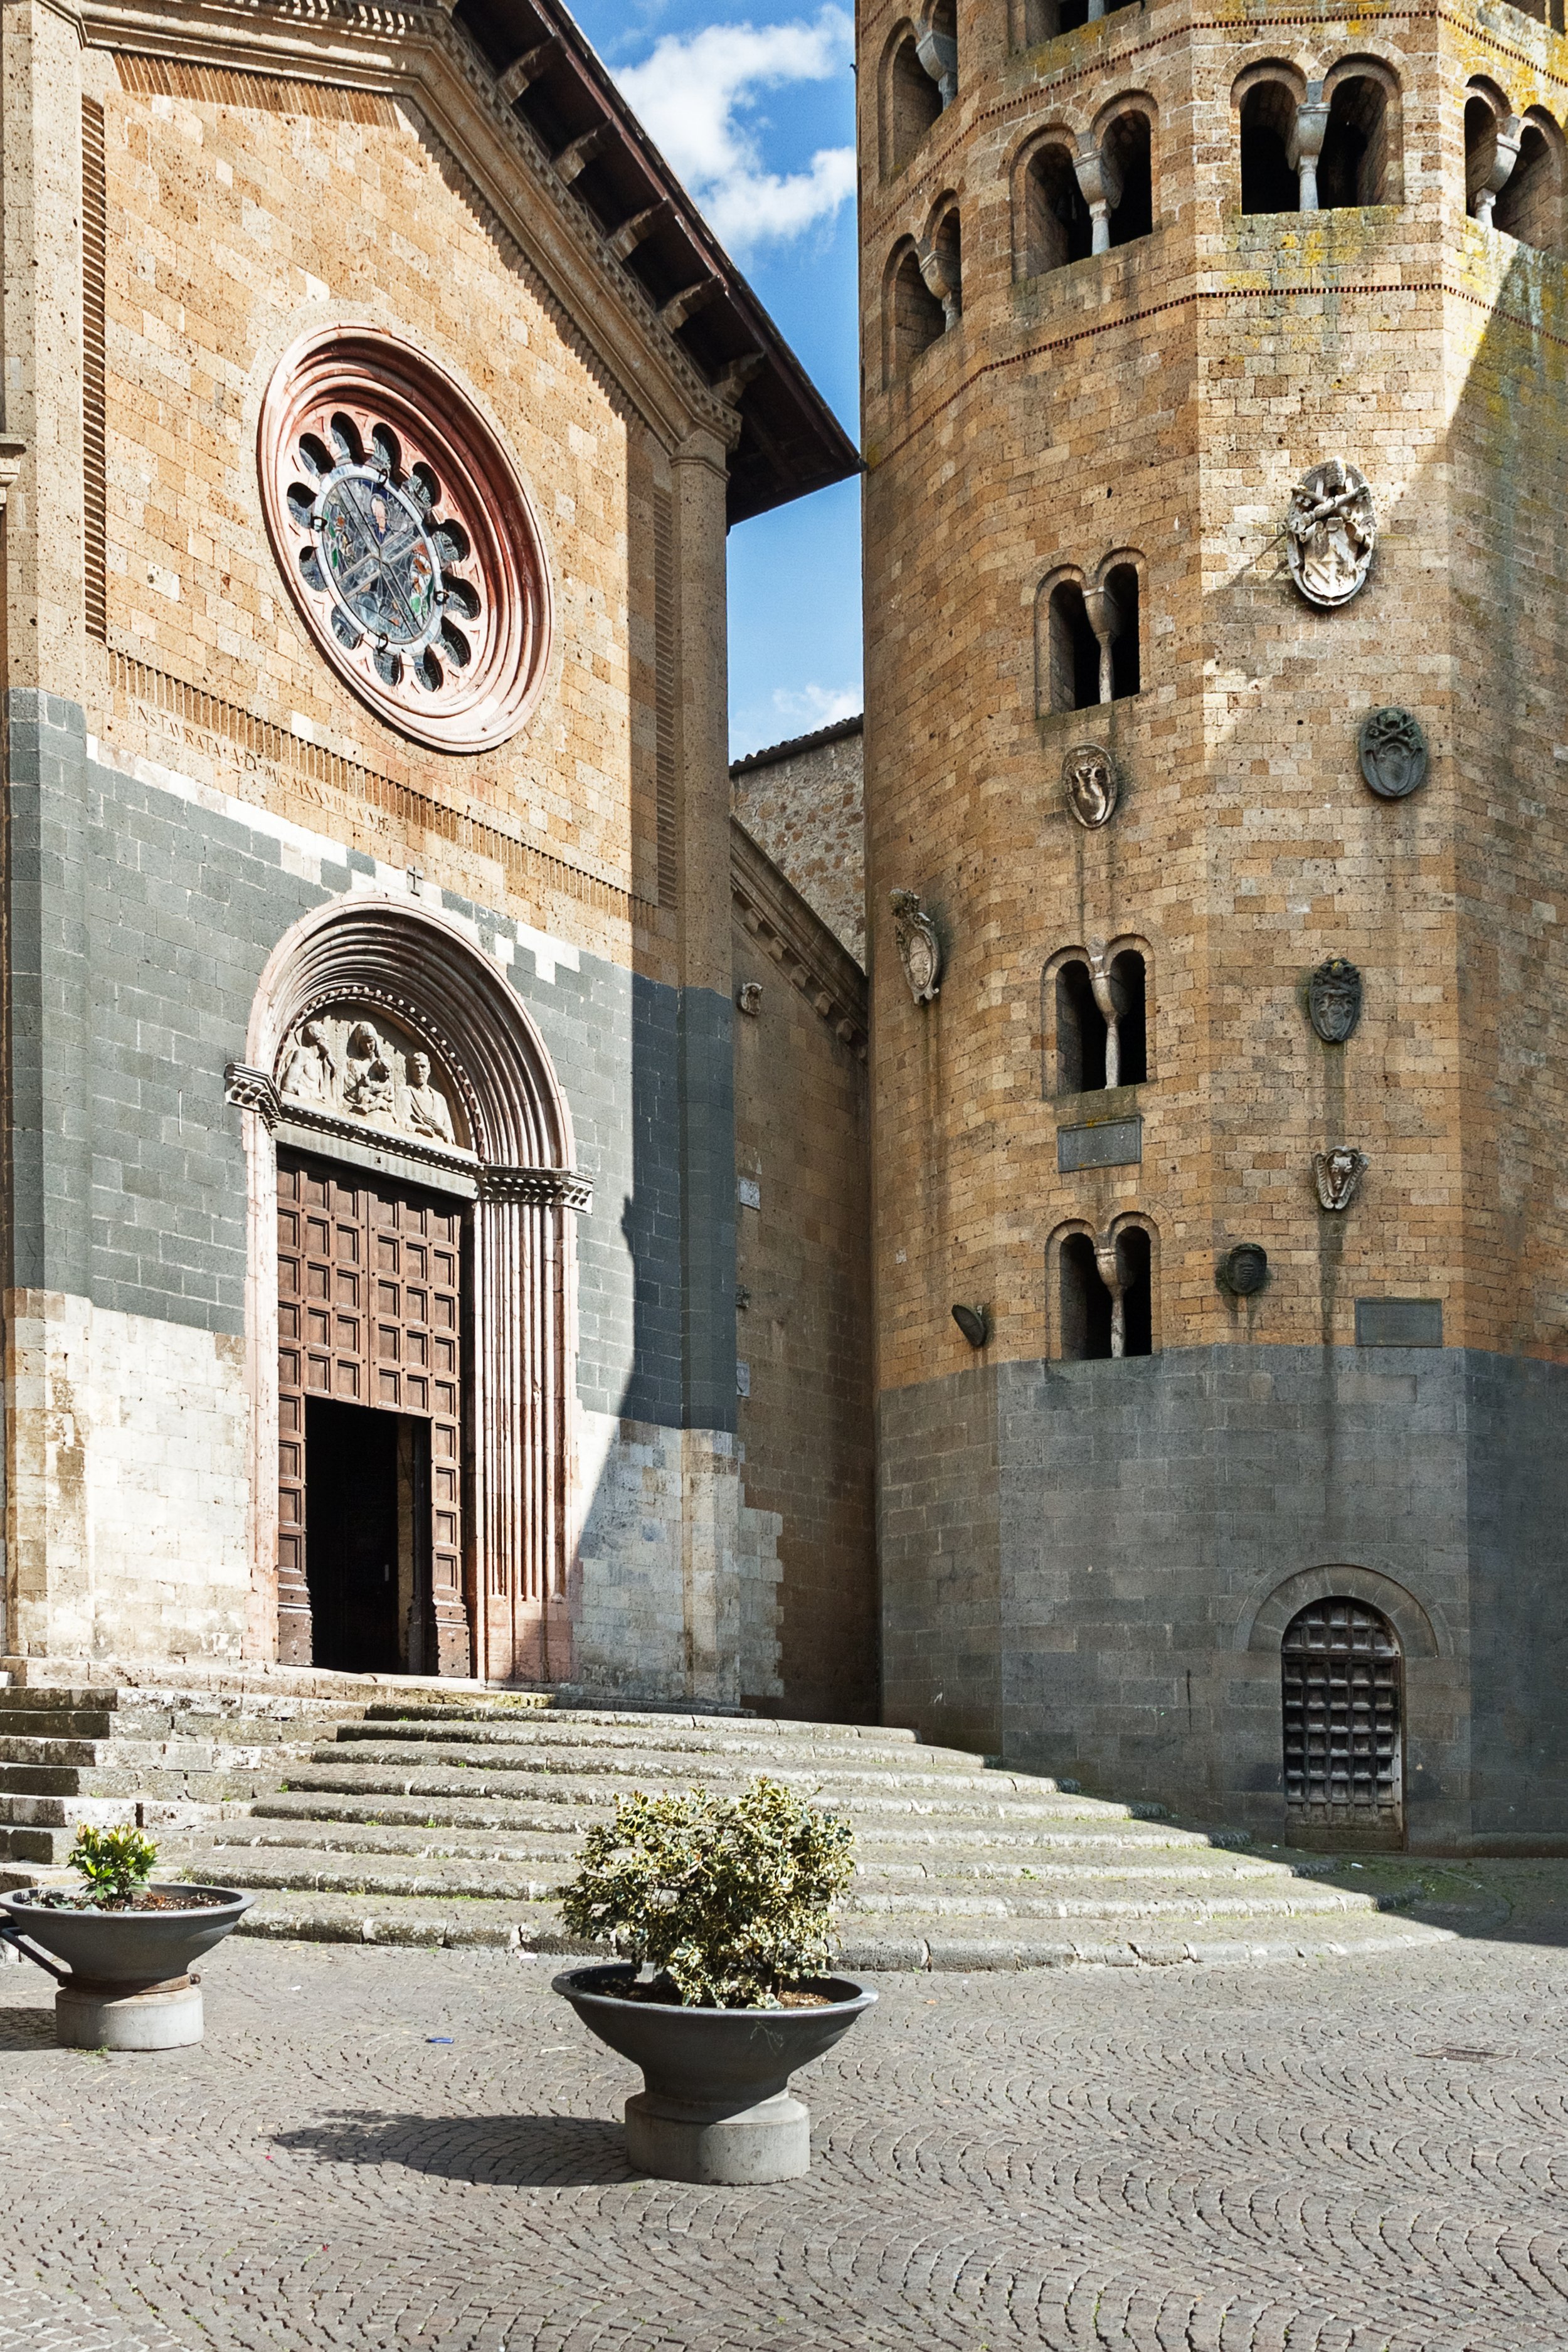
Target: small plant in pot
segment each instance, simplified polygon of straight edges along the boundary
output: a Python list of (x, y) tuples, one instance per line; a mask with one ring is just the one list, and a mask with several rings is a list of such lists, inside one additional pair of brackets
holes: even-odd
[(610, 1946), (619, 1961), (565, 1972), (554, 1983), (592, 2032), (642, 2069), (646, 2087), (625, 2105), (628, 2155), (636, 2168), (661, 2178), (742, 2185), (796, 2177), (809, 2168), (809, 2113), (787, 2090), (791, 2074), (831, 2048), (876, 1999), (874, 1991), (831, 1971), (832, 1906), (853, 1877), (853, 1833), (847, 1821), (810, 1807), (782, 1784), (761, 1776), (732, 1799), (698, 1791), (683, 1796), (622, 1795), (611, 1818), (588, 1831), (576, 1878), (563, 1891), (561, 1913), (570, 1933)]
[(0, 1937), (57, 1979), (56, 2038), (66, 2046), (146, 2050), (186, 2046), (203, 2039), (202, 1995), (190, 1964), (227, 1935), (256, 1898), (233, 1890), (153, 1881), (157, 1847), (134, 1826), (100, 1830), (82, 1823), (68, 1860), (83, 1884), (25, 1888), (0, 1895)]

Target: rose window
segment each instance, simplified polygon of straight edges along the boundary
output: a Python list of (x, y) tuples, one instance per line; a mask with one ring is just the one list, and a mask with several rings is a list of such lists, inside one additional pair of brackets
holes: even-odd
[(316, 339), (288, 355), (264, 403), (260, 437), (263, 499), (275, 551), (302, 617), (321, 651), (361, 697), (404, 733), (443, 751), (482, 751), (504, 740), (525, 722), (539, 690), (548, 650), (548, 579), (527, 498), (498, 443), (453, 383), (419, 354), (391, 338), (368, 332)]

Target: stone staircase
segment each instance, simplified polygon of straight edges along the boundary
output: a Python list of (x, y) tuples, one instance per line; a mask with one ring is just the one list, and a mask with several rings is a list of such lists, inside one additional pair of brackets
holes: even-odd
[(763, 1770), (854, 1820), (858, 1865), (855, 1890), (839, 1915), (843, 1964), (871, 1969), (1227, 1960), (1399, 1951), (1443, 1931), (1436, 1915), (1401, 1916), (1423, 1897), (1418, 1874), (1350, 1884), (1348, 1870), (1323, 1857), (1252, 1851), (1244, 1838), (1175, 1825), (1152, 1807), (1111, 1803), (889, 1730), (673, 1713), (596, 1711), (526, 1695), (438, 1696), (275, 1701), (271, 1717), (236, 1705), (205, 1718), (164, 1692), (0, 1693), (0, 1836), (18, 1878), (62, 1862), (75, 1819), (138, 1819), (159, 1835), (161, 1872), (258, 1891), (245, 1933), (281, 1937), (575, 1951), (551, 1903), (584, 1832), (629, 1788), (733, 1790)]

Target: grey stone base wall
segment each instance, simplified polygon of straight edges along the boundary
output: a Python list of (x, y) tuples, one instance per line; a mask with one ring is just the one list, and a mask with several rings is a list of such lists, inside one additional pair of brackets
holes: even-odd
[(1283, 1835), (1279, 1638), (1293, 1608), (1332, 1589), (1377, 1601), (1396, 1621), (1405, 1653), (1405, 1813), (1411, 1847), (1433, 1850), (1568, 1832), (1568, 1459), (1560, 1438), (1568, 1407), (1568, 1369), (1468, 1351), (1226, 1346), (1112, 1363), (1017, 1362), (885, 1394), (879, 1405), (886, 1716), (1109, 1795), (1152, 1800)]

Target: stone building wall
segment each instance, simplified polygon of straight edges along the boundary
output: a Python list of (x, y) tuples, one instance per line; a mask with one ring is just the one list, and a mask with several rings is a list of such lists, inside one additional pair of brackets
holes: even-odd
[(730, 767), (733, 812), (844, 947), (863, 967), (866, 961), (863, 782), (863, 719), (857, 717), (749, 755)]
[[(752, 299), (722, 263), (701, 360), (601, 226), (620, 169), (651, 170), (608, 85), (564, 17), (549, 64), (605, 113), (592, 210), (521, 97), (500, 87), (508, 37), (527, 47), (532, 2), (344, 17), (235, 7), (91, 11), (18, 0), (0, 22), (6, 524), (5, 1607), (0, 1653), (220, 1661), (276, 1654), (277, 1305), (268, 1188), (274, 1074), (245, 1067), (281, 943), (312, 918), (374, 900), (410, 940), (428, 917), (552, 1066), (592, 1205), (564, 1209), (538, 1297), (575, 1348), (563, 1443), (496, 1505), (521, 1559), (564, 1561), (552, 1677), (622, 1694), (724, 1700), (739, 1688), (731, 1002), (723, 613), (726, 513), (791, 492), (735, 405), (772, 382), (805, 468), (846, 469), (843, 438), (777, 344), (737, 387), (712, 340)], [(507, 454), (535, 519), (554, 611), (551, 656), (523, 730), (476, 755), (429, 750), (349, 688), (301, 622), (267, 535), (258, 478), (258, 419), (282, 355), (310, 332), (367, 326), (400, 336), (442, 373)], [(703, 240), (673, 192), (658, 236)], [(517, 1186), (563, 1197), (555, 1173), (518, 1167)], [(488, 1609), (498, 1553), (468, 1595)]]
[(794, 1717), (876, 1721), (879, 1700), (869, 1260), (870, 1203), (864, 974), (737, 822), (732, 827), (737, 1211), (739, 1444), (748, 1541), (758, 1552), (749, 1578), (742, 1685), (751, 1703)]
[[(1563, 1542), (1551, 1474), (1529, 1432), (1568, 1375), (1552, 1175), (1567, 1116), (1554, 747), (1568, 730), (1558, 648), (1568, 580), (1555, 523), (1521, 488), (1563, 462), (1562, 261), (1465, 215), (1462, 110), (1472, 75), (1497, 80), (1512, 110), (1568, 114), (1568, 56), (1559, 37), (1512, 8), (1384, 25), (1205, 17), (1166, 0), (1041, 40), (999, 10), (959, 8), (959, 94), (901, 166), (889, 168), (880, 108), (898, 11), (873, 9), (860, 26), (868, 649), (866, 745), (884, 1610), (889, 1714), (1114, 1785), (1280, 1819), (1279, 1654), (1228, 1664), (1251, 1611), (1317, 1571), (1343, 1571), (1432, 1626), (1441, 1675), (1407, 1652), (1410, 1836), (1456, 1843), (1568, 1815), (1545, 1688), (1521, 1655), (1521, 1704), (1499, 1709), (1499, 1645), (1561, 1654)], [(1393, 93), (1397, 172), (1382, 202), (1306, 215), (1240, 213), (1237, 79), (1281, 58), (1303, 87), (1369, 55)], [(1026, 171), (1042, 141), (1091, 144), (1127, 100), (1152, 121), (1152, 233), (1030, 275)], [(1149, 1076), (1117, 1095), (1057, 1095), (1047, 969), (1064, 949), (1141, 942), (1151, 976)], [(1141, 691), (1100, 707), (1041, 710), (1036, 601), (1067, 568), (1091, 581), (1113, 557), (1140, 574)], [(1100, 1238), (1130, 1213), (1154, 1234), (1154, 1354), (1142, 1361), (1062, 1365), (1054, 1239), (1069, 1220)], [(1340, 611), (1310, 608), (1288, 579), (1279, 535), (1292, 485), (1331, 456), (1368, 476), (1382, 530), (1367, 585)], [(951, 205), (962, 222), (962, 309), (917, 356), (892, 362), (900, 257), (926, 255)], [(1357, 772), (1357, 726), (1387, 703), (1415, 710), (1433, 746), (1429, 781), (1406, 800), (1379, 800)], [(948, 944), (938, 999), (911, 1003), (885, 912), (889, 887), (918, 889)], [(1307, 975), (1332, 955), (1361, 967), (1364, 1010), (1347, 1045), (1321, 1043), (1305, 1015)], [(1121, 785), (1113, 820), (1088, 831), (1064, 801), (1063, 757), (1086, 740), (1110, 751)], [(1374, 1349), (1357, 1301), (1439, 1302), (1442, 1349)], [(1141, 1119), (1141, 1155), (1074, 1170), (1059, 1130)], [(1320, 1208), (1310, 1156), (1345, 1142), (1371, 1163), (1347, 1212)], [(1268, 1286), (1242, 1299), (1215, 1280), (1220, 1259), (1242, 1240), (1268, 1249)], [(979, 1361), (951, 1318), (953, 1300), (986, 1303), (992, 1337)], [(1498, 1479), (1502, 1409), (1514, 1512), (1475, 1511)], [(934, 1461), (936, 1432), (973, 1433)]]

